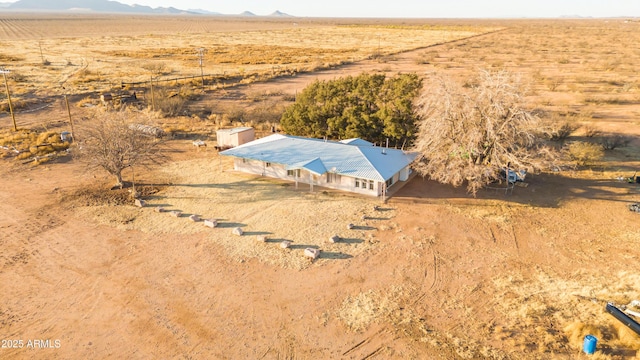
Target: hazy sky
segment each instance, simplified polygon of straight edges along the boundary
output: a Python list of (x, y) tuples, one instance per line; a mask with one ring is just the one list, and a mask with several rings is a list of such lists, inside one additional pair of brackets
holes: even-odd
[(582, 16), (587, 17), (640, 17), (640, 0), (384, 0), (276, 0), (270, 1), (254, 0), (118, 0), (122, 3), (145, 5), (155, 7), (167, 7), (171, 6), (181, 9), (201, 9), (228, 14), (238, 14), (244, 11), (250, 11), (258, 15), (268, 15), (277, 10), (296, 16), (307, 17), (407, 17), (430, 18), (444, 17), (453, 18), (471, 18), (536, 17)]

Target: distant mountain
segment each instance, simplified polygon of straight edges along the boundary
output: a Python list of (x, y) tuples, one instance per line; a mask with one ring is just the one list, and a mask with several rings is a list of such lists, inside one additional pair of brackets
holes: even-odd
[(137, 13), (160, 14), (176, 14), (187, 13), (186, 11), (177, 9), (172, 7), (166, 8), (162, 7), (154, 8), (148, 6), (134, 5), (128, 5), (120, 3), (116, 1), (106, 0), (58, 0), (54, 1), (46, 0), (21, 0), (10, 4), (5, 9), (16, 10), (39, 11), (90, 11), (99, 12), (122, 13)]
[[(201, 9), (197, 9), (183, 10), (172, 7), (163, 7), (153, 8), (148, 6), (123, 4), (117, 1), (109, 0), (19, 0), (14, 2), (0, 2), (0, 11), (28, 11), (32, 12), (43, 11), (52, 11), (59, 12), (72, 11), (116, 13), (162, 14), (190, 14), (213, 15), (225, 15), (220, 13)], [(275, 12), (268, 16), (289, 17), (292, 16), (276, 10)], [(248, 10), (238, 15), (243, 16), (252, 17), (256, 15)]]
[(218, 12), (214, 12), (202, 9), (188, 9), (187, 11), (191, 13), (203, 14), (208, 15), (224, 15)]
[(284, 13), (278, 10), (275, 11), (275, 12), (267, 16), (274, 17), (292, 17), (291, 15)]

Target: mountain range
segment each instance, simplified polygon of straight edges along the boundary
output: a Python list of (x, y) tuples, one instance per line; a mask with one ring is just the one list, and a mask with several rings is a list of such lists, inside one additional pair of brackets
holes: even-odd
[[(223, 15), (223, 14), (200, 9), (193, 9), (183, 10), (172, 7), (161, 7), (153, 8), (148, 6), (123, 4), (117, 1), (109, 0), (21, 0), (14, 2), (0, 2), (0, 11), (18, 11), (41, 12), (90, 12), (113, 13), (161, 14), (195, 14), (218, 15)], [(291, 15), (276, 11), (268, 16), (287, 17)], [(257, 16), (246, 10), (238, 16)]]

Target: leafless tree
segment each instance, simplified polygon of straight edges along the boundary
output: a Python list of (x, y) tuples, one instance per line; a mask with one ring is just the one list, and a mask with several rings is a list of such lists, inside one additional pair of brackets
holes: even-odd
[(116, 112), (99, 111), (80, 129), (82, 142), (78, 147), (76, 154), (80, 160), (86, 162), (89, 168), (101, 168), (105, 170), (116, 178), (116, 186), (122, 188), (123, 184), (122, 173), (124, 169), (136, 166), (147, 166), (159, 163), (164, 159), (160, 146), (162, 142), (158, 137), (159, 132), (146, 131), (155, 127), (145, 124), (149, 122), (143, 114), (124, 109)]
[(523, 87), (518, 77), (506, 71), (495, 72), (481, 71), (471, 86), (463, 86), (449, 79), (436, 75), (431, 76), (425, 81), (423, 90), (417, 101), (417, 114), (420, 118), (418, 135), (413, 149), (421, 153), (415, 164), (416, 170), (423, 175), (440, 182), (459, 186), (466, 182), (468, 191), (475, 195), (478, 190), (501, 178), (500, 172), (508, 167), (520, 170), (525, 169), (531, 171), (539, 169), (548, 161), (555, 159), (554, 151), (543, 146), (539, 126), (539, 119), (526, 109)]

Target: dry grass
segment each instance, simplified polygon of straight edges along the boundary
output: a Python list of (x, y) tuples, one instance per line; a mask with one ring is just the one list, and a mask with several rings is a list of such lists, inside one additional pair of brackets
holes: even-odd
[[(375, 54), (391, 54), (466, 37), (493, 30), (493, 27), (443, 25), (439, 26), (409, 25), (396, 27), (344, 26), (323, 22), (306, 21), (302, 23), (284, 22), (263, 23), (247, 20), (239, 21), (238, 30), (233, 31), (233, 25), (214, 17), (190, 19), (195, 25), (184, 24), (185, 18), (164, 18), (162, 22), (152, 17), (132, 20), (128, 16), (94, 18), (88, 15), (69, 21), (55, 16), (23, 26), (19, 18), (9, 20), (0, 25), (0, 38), (4, 37), (0, 58), (4, 57), (14, 79), (11, 84), (17, 101), (26, 93), (48, 94), (52, 91), (59, 93), (60, 85), (71, 86), (75, 92), (106, 91), (119, 87), (121, 82), (148, 81), (152, 73), (158, 80), (201, 74), (197, 48), (206, 48), (203, 71), (207, 74), (217, 74), (224, 78), (239, 76), (249, 82), (262, 78), (330, 67), (367, 58)], [(85, 25), (82, 31), (71, 32), (75, 26)], [(129, 31), (126, 36), (117, 36), (118, 31)], [(162, 68), (161, 72), (148, 70), (150, 65), (154, 68)], [(47, 66), (42, 66), (42, 57), (46, 58)], [(110, 36), (95, 36), (101, 32)], [(48, 34), (46, 39), (41, 38), (43, 33)], [(131, 28), (133, 22), (140, 26)]]
[[(626, 304), (640, 296), (636, 286), (640, 281), (639, 274), (622, 272), (606, 278), (601, 275), (594, 275), (584, 271), (578, 271), (567, 278), (549, 274), (539, 269), (532, 274), (532, 279), (527, 279), (519, 274), (498, 276), (493, 280), (497, 290), (493, 304), (504, 316), (506, 323), (492, 333), (499, 340), (509, 339), (515, 346), (524, 345), (531, 346), (541, 352), (563, 352), (566, 342), (574, 352), (582, 348), (583, 337), (587, 334), (595, 335), (599, 340), (599, 348), (640, 350), (640, 339), (630, 335), (624, 327), (619, 325), (616, 320), (604, 311), (605, 302), (609, 301), (619, 304)], [(528, 337), (532, 332), (537, 334), (538, 342), (533, 345)], [(558, 341), (560, 336), (565, 336), (568, 342)]]
[(366, 329), (373, 323), (383, 323), (396, 326), (402, 326), (402, 320), (397, 318), (403, 308), (402, 305), (409, 297), (404, 289), (400, 287), (393, 287), (382, 291), (370, 290), (346, 297), (337, 312), (337, 316), (351, 331), (361, 331)]
[(35, 157), (41, 157), (49, 155), (54, 155), (62, 153), (71, 146), (69, 142), (61, 140), (59, 132), (51, 131), (46, 131), (40, 132), (32, 130), (20, 129), (16, 132), (9, 130), (0, 131), (0, 145), (3, 151), (0, 153), (4, 157), (9, 157), (13, 156), (18, 160), (23, 160)]
[[(233, 167), (228, 159), (199, 159), (171, 164), (164, 168), (162, 177), (170, 184), (163, 191), (147, 198), (149, 207), (117, 206), (108, 205), (81, 207), (75, 209), (81, 214), (95, 219), (101, 223), (113, 225), (121, 229), (131, 229), (160, 234), (190, 234), (208, 232), (212, 241), (225, 247), (230, 257), (240, 261), (251, 258), (256, 258), (263, 262), (286, 268), (303, 269), (313, 264), (302, 255), (305, 247), (321, 248), (322, 253), (315, 263), (346, 259), (356, 256), (376, 246), (376, 228), (381, 225), (380, 221), (361, 220), (363, 215), (376, 216), (372, 206), (377, 203), (376, 199), (358, 198), (322, 192), (295, 191), (292, 184), (225, 171)], [(187, 219), (193, 213), (204, 219), (217, 219), (220, 225), (215, 229), (206, 228), (202, 222), (194, 223)], [(153, 212), (153, 207), (163, 206), (167, 211), (178, 210), (184, 214), (179, 218), (172, 218), (166, 213)], [(233, 227), (243, 227), (244, 235), (240, 237), (231, 234)], [(279, 244), (283, 240), (293, 241), (290, 249), (280, 249)], [(268, 235), (269, 240), (265, 243), (256, 242), (256, 237), (260, 234)], [(327, 239), (336, 234), (343, 238), (340, 242), (332, 244)], [(346, 225), (350, 222), (358, 226), (349, 231)], [(395, 216), (393, 211), (385, 212), (386, 218)]]

